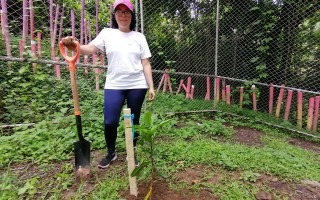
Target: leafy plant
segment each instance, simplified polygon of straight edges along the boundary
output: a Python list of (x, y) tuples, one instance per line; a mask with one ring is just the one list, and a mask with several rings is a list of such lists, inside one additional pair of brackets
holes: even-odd
[(136, 176), (140, 175), (143, 171), (144, 170), (148, 170), (151, 180), (150, 186), (150, 190), (147, 196), (146, 195), (146, 199), (148, 199), (152, 192), (153, 186), (152, 188), (154, 178), (155, 178), (156, 169), (155, 154), (155, 141), (159, 128), (160, 128), (169, 122), (170, 122), (170, 120), (166, 120), (161, 122), (158, 124), (154, 124), (154, 119), (153, 121), (152, 113), (148, 111), (144, 115), (143, 121), (142, 125), (140, 125), (136, 126), (136, 130), (140, 133), (139, 144), (143, 145), (143, 151), (148, 155), (148, 159), (147, 161), (143, 161), (139, 166), (134, 169), (131, 175), (132, 176)]

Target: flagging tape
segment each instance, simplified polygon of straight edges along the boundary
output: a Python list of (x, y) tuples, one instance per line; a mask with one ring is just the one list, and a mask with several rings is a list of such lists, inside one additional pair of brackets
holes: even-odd
[(81, 112), (80, 111), (76, 111), (75, 110), (74, 115), (79, 116), (77, 115), (81, 115)]
[(133, 125), (134, 114), (130, 114), (132, 115), (124, 115), (124, 118), (131, 118), (132, 132), (132, 137), (134, 140), (134, 123)]

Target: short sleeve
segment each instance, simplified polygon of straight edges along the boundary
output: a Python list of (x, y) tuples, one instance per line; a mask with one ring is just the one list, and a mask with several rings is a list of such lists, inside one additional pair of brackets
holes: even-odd
[(146, 59), (151, 57), (151, 53), (146, 39), (144, 35), (140, 34), (142, 35), (141, 44), (141, 59)]
[(108, 30), (107, 28), (104, 29), (96, 36), (97, 37), (90, 42), (99, 49), (104, 52), (106, 51), (105, 46), (105, 38), (107, 38)]

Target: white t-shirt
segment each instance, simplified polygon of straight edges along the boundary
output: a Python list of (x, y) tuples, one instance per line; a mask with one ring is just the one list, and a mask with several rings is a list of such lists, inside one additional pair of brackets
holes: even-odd
[(137, 89), (148, 88), (148, 86), (143, 70), (141, 59), (145, 59), (151, 57), (151, 55), (145, 36), (139, 32), (133, 31), (127, 33), (119, 31), (118, 29), (104, 28), (91, 43), (101, 50), (106, 52), (108, 63), (108, 67), (105, 84), (105, 89)]

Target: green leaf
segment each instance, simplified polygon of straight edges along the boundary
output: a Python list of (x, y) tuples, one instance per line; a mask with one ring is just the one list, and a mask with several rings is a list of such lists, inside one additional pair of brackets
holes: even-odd
[(145, 161), (143, 161), (140, 165), (133, 170), (131, 174), (132, 177), (139, 176), (143, 171), (149, 164), (149, 162)]

